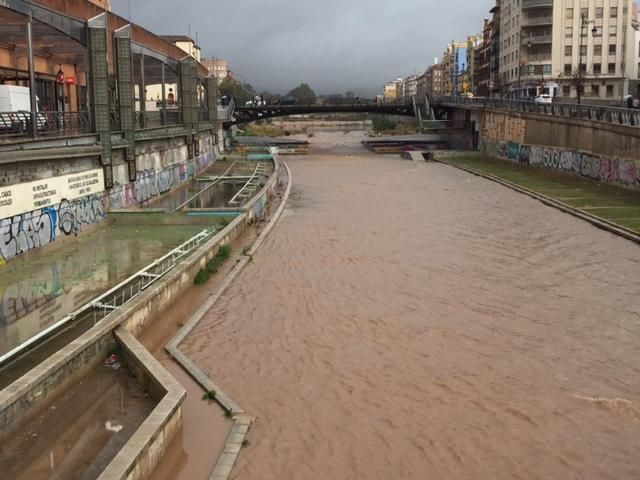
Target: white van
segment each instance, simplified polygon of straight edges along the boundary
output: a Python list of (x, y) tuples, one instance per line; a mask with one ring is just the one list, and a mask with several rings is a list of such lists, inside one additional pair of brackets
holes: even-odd
[[(27, 87), (11, 85), (0, 85), (0, 131), (15, 133), (20, 133), (26, 130), (31, 118), (30, 89)], [(46, 124), (46, 117), (42, 114), (38, 114), (38, 129), (41, 130), (45, 128)], [(35, 110), (38, 111), (37, 105)]]

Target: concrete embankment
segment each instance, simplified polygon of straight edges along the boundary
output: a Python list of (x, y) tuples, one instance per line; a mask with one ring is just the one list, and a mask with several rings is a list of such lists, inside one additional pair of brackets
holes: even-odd
[[(31, 419), (47, 408), (56, 397), (98, 367), (109, 351), (121, 344), (130, 355), (143, 356), (137, 349), (126, 346), (127, 332), (135, 336), (153, 323), (155, 318), (188, 288), (192, 285), (194, 276), (217, 252), (220, 246), (231, 242), (245, 231), (248, 225), (254, 222), (263, 215), (269, 199), (276, 186), (276, 175), (272, 175), (264, 186), (249, 203), (240, 208), (241, 213), (222, 231), (209, 240), (188, 257), (183, 259), (168, 273), (134, 299), (112, 313), (107, 317), (5, 389), (0, 394), (0, 442), (9, 438)], [(184, 399), (175, 399), (171, 407), (164, 406), (163, 420), (150, 426), (146, 420), (131, 440), (114, 460), (114, 469), (121, 473), (106, 473), (102, 478), (125, 478), (117, 475), (128, 475), (132, 472), (142, 472), (142, 478), (150, 472), (158, 461), (171, 434), (180, 424), (181, 412), (179, 407)], [(167, 392), (159, 405), (169, 396)], [(279, 168), (276, 160), (275, 172)]]

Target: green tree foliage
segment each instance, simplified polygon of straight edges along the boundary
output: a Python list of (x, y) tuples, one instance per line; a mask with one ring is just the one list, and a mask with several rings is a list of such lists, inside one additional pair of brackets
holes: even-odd
[(301, 83), (300, 85), (289, 92), (287, 96), (295, 98), (298, 104), (303, 105), (310, 105), (314, 104), (316, 99), (316, 95), (309, 85), (305, 83)]
[(243, 84), (228, 75), (221, 83), (219, 87), (219, 95), (232, 97), (236, 99), (236, 103), (243, 106), (247, 101), (252, 100), (256, 94), (252, 86), (247, 83)]

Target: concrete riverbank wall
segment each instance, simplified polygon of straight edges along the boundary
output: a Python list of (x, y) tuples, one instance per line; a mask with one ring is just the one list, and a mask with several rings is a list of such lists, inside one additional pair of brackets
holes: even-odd
[[(0, 442), (7, 440), (23, 425), (36, 415), (44, 411), (48, 405), (72, 384), (87, 375), (103, 361), (109, 351), (128, 338), (127, 334), (135, 336), (152, 325), (155, 318), (177, 298), (192, 286), (195, 275), (218, 251), (221, 246), (232, 242), (245, 231), (248, 226), (264, 215), (270, 198), (276, 189), (279, 166), (275, 159), (274, 171), (261, 191), (242, 209), (243, 213), (230, 222), (226, 227), (178, 264), (161, 279), (135, 298), (117, 310), (5, 389), (0, 392)], [(153, 469), (161, 457), (168, 440), (181, 425), (180, 399), (173, 395), (170, 402), (163, 403), (168, 392), (158, 407), (161, 414), (155, 412), (140, 428), (112, 463), (114, 469), (104, 473), (101, 479), (145, 478)], [(139, 349), (135, 344), (130, 348), (125, 345), (126, 354), (138, 358), (132, 360), (134, 371), (140, 372), (150, 364), (145, 359), (146, 353), (135, 356)], [(155, 390), (163, 392), (156, 384)]]
[(162, 195), (180, 187), (215, 162), (215, 137), (209, 130), (199, 134), (194, 156), (189, 157), (189, 149), (184, 136), (142, 139), (136, 142), (135, 181), (129, 181), (129, 165), (124, 161), (124, 150), (114, 150), (112, 168), (114, 184), (109, 190), (105, 188), (104, 168), (101, 164), (99, 146), (87, 144), (83, 139), (67, 140), (71, 145), (42, 141), (40, 146), (26, 143), (24, 150), (0, 151), (0, 268), (12, 258), (44, 247), (50, 247), (89, 231), (106, 219), (110, 210), (136, 207), (146, 204)]
[(470, 130), (479, 138), (478, 149), (484, 153), (528, 165), (563, 171), (636, 190), (640, 189), (640, 128), (631, 126), (617, 125), (574, 118), (558, 117), (540, 114), (496, 111), (475, 111), (470, 114)]

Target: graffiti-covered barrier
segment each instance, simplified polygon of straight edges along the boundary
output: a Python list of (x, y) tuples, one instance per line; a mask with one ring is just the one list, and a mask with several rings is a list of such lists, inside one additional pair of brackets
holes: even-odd
[(0, 187), (0, 265), (16, 256), (49, 244), (61, 237), (74, 236), (83, 230), (102, 221), (105, 217), (103, 170), (100, 167), (80, 172), (56, 176)]
[(476, 126), (480, 134), (480, 149), (487, 154), (528, 165), (558, 170), (633, 189), (640, 189), (640, 128), (608, 124), (580, 119), (553, 117), (537, 114), (524, 114), (486, 111), (475, 114)]
[(198, 148), (193, 152), (193, 156), (189, 156), (189, 149), (183, 137), (172, 138), (152, 139), (136, 142), (136, 177), (134, 181), (130, 181), (128, 175), (128, 166), (121, 155), (114, 155), (114, 186), (108, 192), (108, 198), (109, 210), (130, 209), (151, 203), (160, 196), (178, 188), (186, 182), (190, 181), (199, 173), (207, 169), (215, 160), (215, 152), (214, 137), (210, 132), (200, 133), (197, 139)]
[[(123, 151), (115, 152), (113, 166), (101, 166), (99, 157), (83, 158), (60, 161), (47, 160), (47, 149), (41, 149), (42, 160), (19, 164), (20, 175), (15, 174), (16, 165), (0, 165), (0, 266), (17, 256), (83, 233), (100, 224), (111, 210), (133, 208), (144, 205), (181, 186), (209, 167), (215, 160), (214, 136), (209, 132), (202, 132), (197, 138), (192, 158), (183, 137), (150, 139), (136, 143), (135, 180), (129, 181), (128, 165), (124, 160)], [(107, 168), (112, 169), (114, 184), (110, 189), (105, 187), (105, 172)]]

